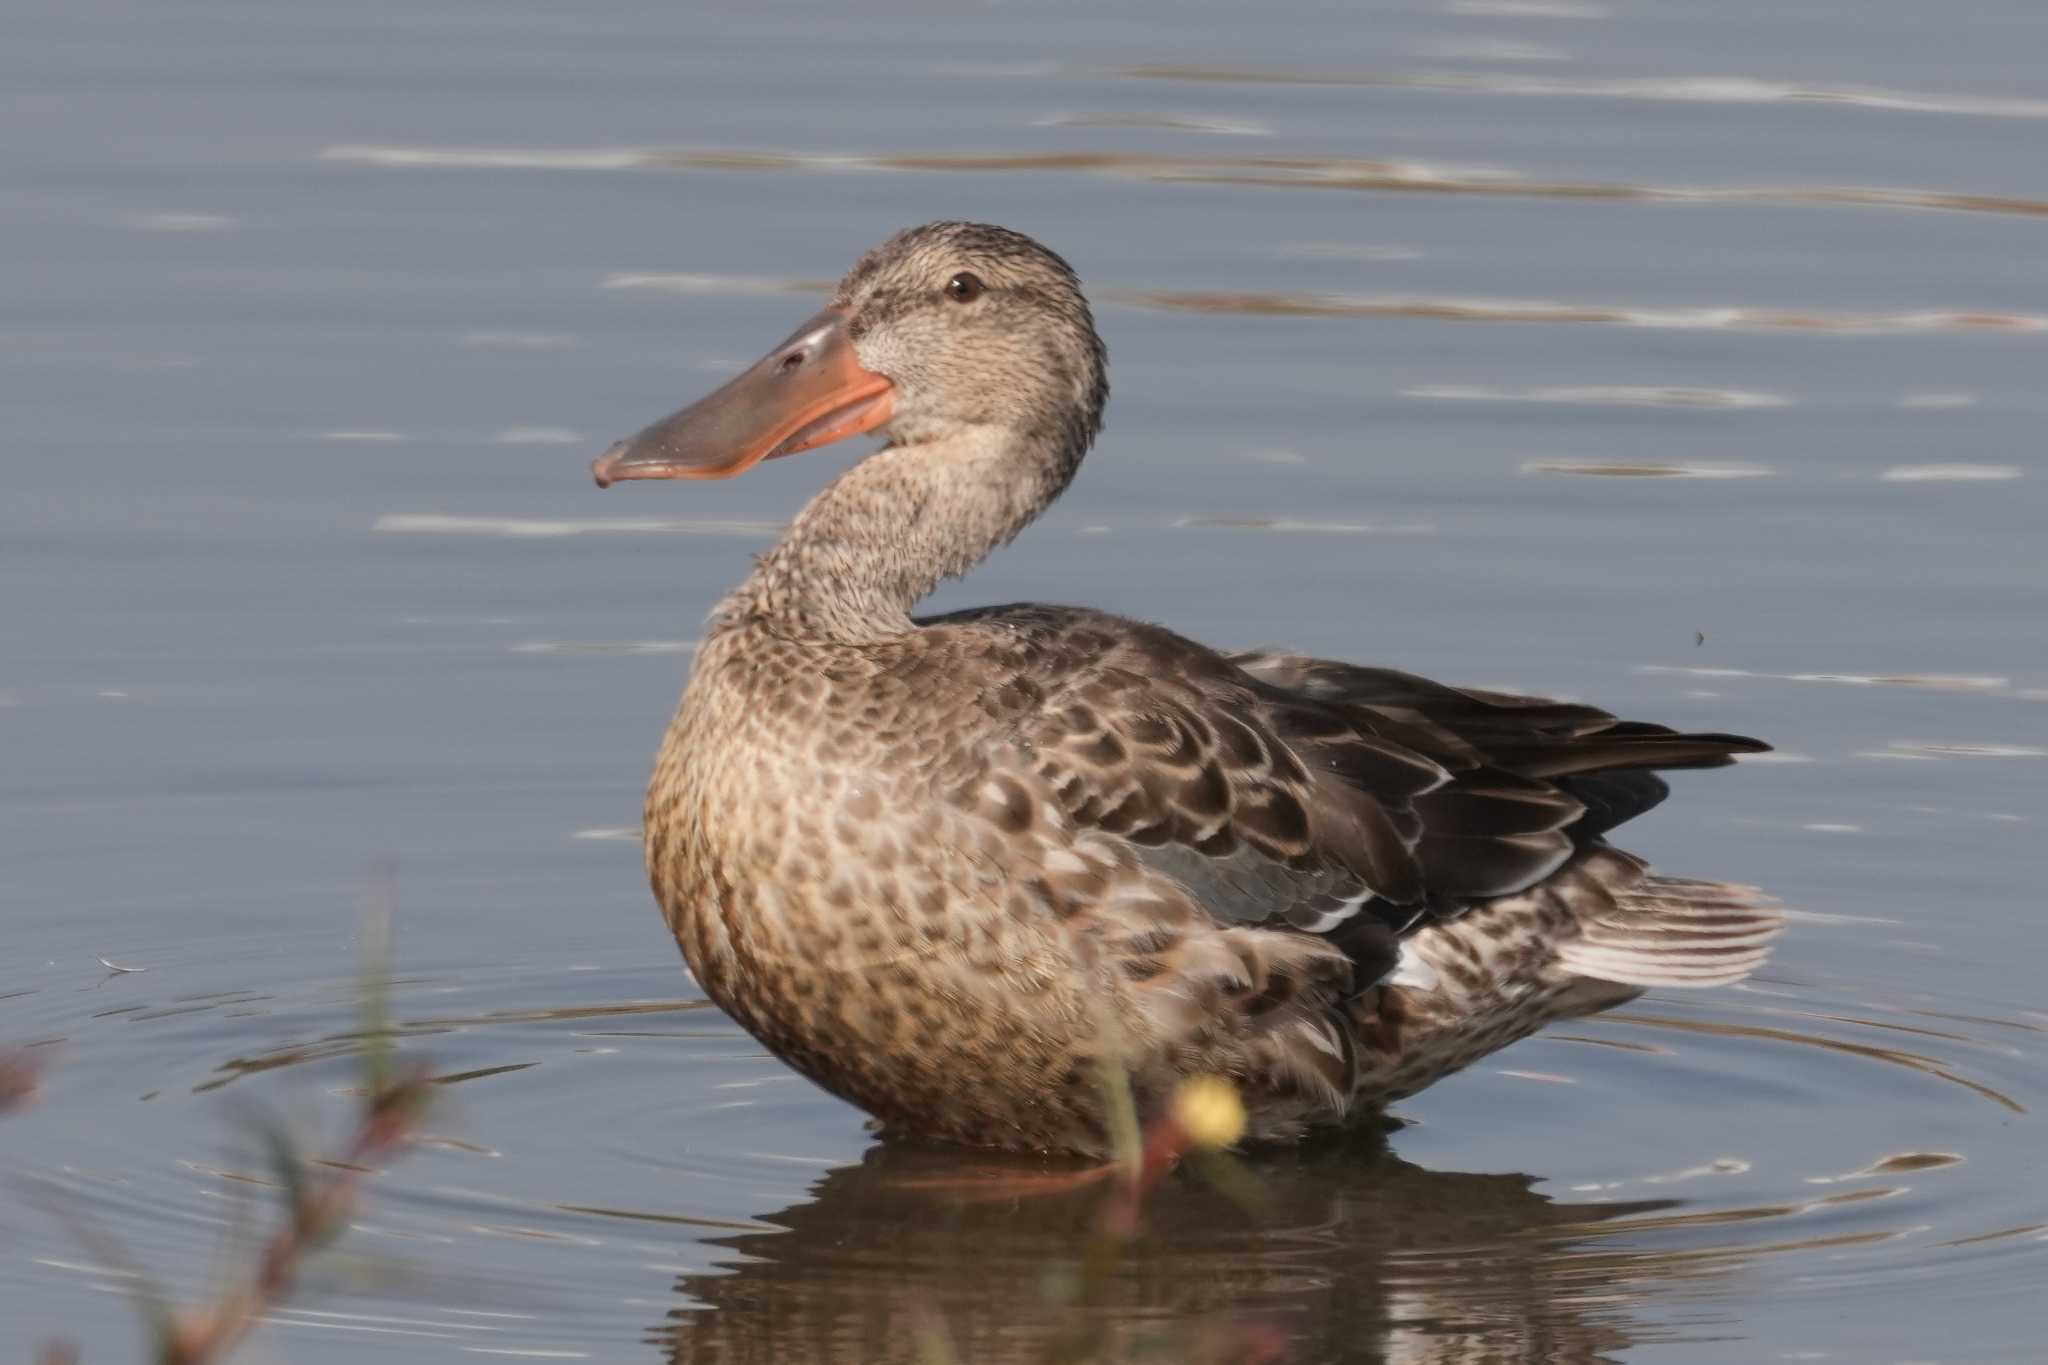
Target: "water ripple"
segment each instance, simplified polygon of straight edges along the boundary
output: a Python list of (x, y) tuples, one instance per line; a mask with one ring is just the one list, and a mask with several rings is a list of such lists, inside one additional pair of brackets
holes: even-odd
[(1402, 389), (1402, 397), (1454, 401), (1503, 402), (1596, 406), (1739, 410), (1789, 406), (1793, 400), (1777, 393), (1689, 386), (1638, 386), (1620, 385), (1538, 386), (1516, 389), (1471, 385), (1429, 385)]
[(752, 537), (774, 535), (783, 528), (780, 523), (714, 519), (636, 518), (589, 519), (463, 516), (428, 513), (394, 513), (377, 517), (371, 528), (373, 532), (394, 534), (488, 535), (529, 539), (590, 535), (668, 533)]
[(1416, 161), (1274, 156), (1220, 157), (1073, 150), (1008, 153), (857, 154), (746, 150), (473, 148), (342, 144), (321, 151), (322, 160), (392, 168), (593, 171), (642, 170), (804, 172), (1063, 172), (1105, 174), (1152, 181), (1252, 185), (1263, 187), (1440, 193), (1626, 202), (1799, 204), (2048, 216), (2048, 200), (1910, 188), (1814, 185), (1725, 187), (1555, 181), (1526, 178), (1506, 168), (1449, 166)]
[(1535, 300), (1466, 299), (1443, 297), (1384, 297), (1308, 292), (1113, 289), (1105, 292), (1113, 301), (1158, 310), (1319, 317), (1406, 317), (1454, 321), (1612, 324), (1664, 330), (1781, 330), (1820, 333), (1872, 334), (1956, 331), (2033, 333), (2048, 330), (2048, 315), (1941, 310), (1882, 313), (1832, 313), (1815, 310), (1727, 306), (1645, 308)]
[(1895, 90), (1869, 86), (1790, 82), (1741, 77), (1545, 78), (1503, 74), (1366, 72), (1194, 65), (1139, 65), (1116, 69), (1113, 74), (1128, 78), (1209, 83), (1370, 86), (1516, 97), (1602, 98), (1654, 102), (1772, 105), (1816, 105), (1899, 112), (2029, 119), (2048, 119), (2048, 100)]
[(1746, 463), (1712, 462), (1677, 463), (1636, 461), (1623, 463), (1585, 461), (1537, 460), (1523, 463), (1522, 473), (1583, 475), (1614, 477), (1720, 480), (1770, 477), (1774, 471), (1764, 466)]

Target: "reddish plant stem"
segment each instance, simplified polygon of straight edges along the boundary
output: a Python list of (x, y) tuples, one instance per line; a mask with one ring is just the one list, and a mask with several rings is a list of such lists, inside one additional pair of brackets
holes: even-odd
[(1126, 1171), (1104, 1210), (1102, 1231), (1120, 1241), (1127, 1241), (1136, 1234), (1143, 1202), (1187, 1151), (1190, 1139), (1182, 1125), (1170, 1115), (1156, 1121), (1146, 1130), (1136, 1166)]
[(264, 1245), (251, 1278), (226, 1292), (218, 1301), (207, 1307), (175, 1314), (159, 1357), (164, 1365), (209, 1365), (224, 1358), (266, 1312), (289, 1296), (306, 1254), (334, 1237), (347, 1225), (365, 1169), (407, 1145), (422, 1104), (426, 1079), (416, 1073), (399, 1081), (372, 1101), (362, 1123), (338, 1163), (344, 1168), (318, 1189), (303, 1194), (288, 1212), (286, 1222)]
[(30, 1050), (24, 1048), (0, 1052), (0, 1115), (27, 1106), (36, 1098), (43, 1067)]

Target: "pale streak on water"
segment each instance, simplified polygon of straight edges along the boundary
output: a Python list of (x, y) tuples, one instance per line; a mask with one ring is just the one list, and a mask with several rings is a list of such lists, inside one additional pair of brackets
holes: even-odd
[[(1412, 1101), (1387, 1148), (1262, 1157), (1262, 1222), (1193, 1184), (1170, 1191), (1104, 1311), (1133, 1334), (1270, 1311), (1304, 1360), (1999, 1361), (2033, 1358), (2048, 1251), (2039, 825), (2048, 806), (2044, 235), (2047, 12), (2032, 0), (1681, 4), (1665, 0), (1446, 0), (1438, 5), (682, 6), (333, 6), (30, 0), (0, 16), (1, 395), (4, 399), (0, 1044), (46, 1044), (53, 1061), (40, 1105), (1, 1121), (0, 1175), (37, 1177), (186, 1298), (262, 1173), (231, 1099), (337, 1120), (352, 1078), (354, 929), (375, 867), (396, 860), (404, 1043), (449, 1079), (430, 1143), (377, 1178), (359, 1225), (257, 1347), (302, 1362), (468, 1357), (780, 1362), (909, 1359), (921, 1301), (971, 1361), (1036, 1358), (1044, 1272), (1076, 1252), (1075, 1206), (949, 1203), (915, 1184), (959, 1158), (872, 1147), (857, 1115), (793, 1078), (701, 1001), (647, 901), (636, 852), (639, 785), (706, 608), (842, 455), (778, 462), (730, 485), (592, 490), (584, 459), (778, 338), (857, 252), (905, 222), (962, 215), (1024, 227), (1070, 256), (1091, 284), (1115, 362), (1110, 432), (1066, 504), (939, 605), (1036, 597), (1126, 610), (1226, 645), (1276, 642), (1775, 740), (1783, 757), (1691, 778), (1626, 841), (1673, 871), (1764, 884), (1797, 909), (1774, 965), (1742, 989), (1648, 999), (1532, 1041)], [(98, 1362), (138, 1357), (124, 1270), (102, 1264), (8, 1182), (0, 1190), (0, 1359), (65, 1333)]]

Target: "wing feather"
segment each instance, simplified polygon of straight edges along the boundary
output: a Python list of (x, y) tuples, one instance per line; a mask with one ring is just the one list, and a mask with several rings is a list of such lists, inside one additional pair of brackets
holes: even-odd
[(1160, 628), (1084, 610), (1031, 605), (989, 608), (932, 619), (927, 626), (988, 633), (984, 660), (997, 659), (986, 698), (1071, 824), (1122, 841), (1140, 862), (1178, 883), (1220, 925), (1293, 928), (1329, 939), (1362, 967), (1390, 967), (1395, 937), (1480, 902), (1521, 892), (1550, 876), (1616, 825), (1656, 805), (1666, 791), (1651, 769), (1719, 766), (1768, 746), (1740, 736), (1686, 733), (1616, 718), (1591, 706), (1446, 686), (1409, 674), (1268, 651), (1223, 655)]

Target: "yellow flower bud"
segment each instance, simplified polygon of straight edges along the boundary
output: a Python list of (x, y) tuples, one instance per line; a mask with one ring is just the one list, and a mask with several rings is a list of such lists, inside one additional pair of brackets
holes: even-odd
[(1195, 1146), (1216, 1149), (1227, 1148), (1242, 1138), (1246, 1125), (1246, 1113), (1236, 1088), (1229, 1080), (1216, 1076), (1197, 1076), (1182, 1082), (1175, 1093), (1171, 1108), (1175, 1121)]

